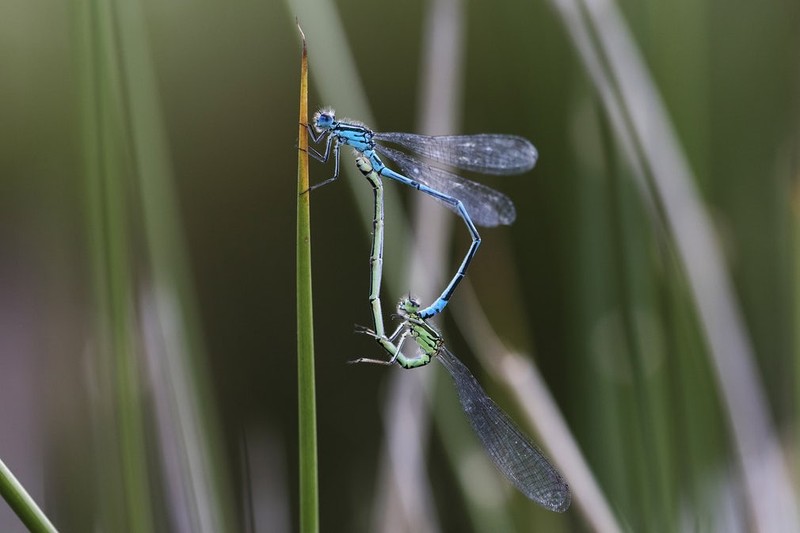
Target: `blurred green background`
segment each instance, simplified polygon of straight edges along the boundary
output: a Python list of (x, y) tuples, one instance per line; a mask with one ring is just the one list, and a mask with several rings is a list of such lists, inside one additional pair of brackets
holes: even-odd
[[(293, 20), (297, 14), (309, 38), (311, 109), (327, 105), (383, 131), (417, 131), (427, 2), (254, 2), (5, 2), (0, 9), (0, 455), (62, 531), (295, 531), (298, 527), (296, 352), (294, 275), (299, 37)], [(459, 3), (465, 18), (459, 133), (508, 132), (532, 139), (541, 156), (532, 174), (485, 181), (512, 196), (519, 215), (513, 227), (488, 230), (468, 275), (490, 320), (508, 346), (535, 351), (537, 364), (621, 528), (633, 530), (755, 530), (728, 416), (689, 282), (661, 214), (644, 196), (613, 124), (556, 2), (499, 1)], [(773, 434), (791, 481), (797, 436), (798, 281), (800, 3), (789, 1), (740, 2), (681, 0), (618, 4), (690, 164), (699, 200), (713, 225), (756, 358), (752, 380), (767, 398)], [(369, 221), (355, 206), (372, 198), (343, 151), (344, 178), (312, 194), (312, 210), (321, 523), (324, 531), (374, 531), (386, 385), (400, 370), (346, 366), (354, 356), (379, 356), (370, 340), (353, 336), (353, 323), (369, 324), (368, 283)], [(500, 520), (476, 518), (435, 430), (425, 462), (438, 519), (432, 531), (592, 530), (577, 505), (560, 517), (531, 505), (501, 482)], [(453, 348), (501, 404), (518, 413), (506, 390), (481, 371), (448, 311), (440, 321)], [(361, 116), (354, 103), (329, 100), (342, 89), (366, 95), (373, 117)], [(458, 223), (446, 272), (455, 267), (469, 241)], [(1, 531), (25, 531), (7, 506), (0, 505)], [(347, 50), (311, 30), (332, 27), (345, 32)], [(399, 274), (406, 255), (387, 242), (387, 260)], [(312, 183), (328, 177), (333, 168), (311, 162)], [(454, 404), (448, 382), (442, 381), (442, 400)], [(407, 204), (413, 193), (388, 182)], [(401, 294), (385, 290), (385, 309)], [(354, 63), (359, 77), (347, 78), (346, 62)], [(344, 63), (320, 63), (338, 53)], [(384, 522), (385, 531), (410, 530)], [(457, 292), (450, 306), (464, 305)]]

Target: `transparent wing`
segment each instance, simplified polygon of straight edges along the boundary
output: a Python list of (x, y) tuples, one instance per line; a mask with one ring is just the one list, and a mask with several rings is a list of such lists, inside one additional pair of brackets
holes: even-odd
[(374, 140), (396, 144), (436, 162), (456, 168), (485, 174), (506, 175), (523, 173), (534, 167), (538, 157), (538, 151), (528, 140), (518, 136), (495, 134), (487, 134), (448, 136), (429, 136), (396, 132), (392, 133), (375, 133)]
[(542, 453), (517, 427), (514, 423), (486, 394), (480, 385), (464, 364), (444, 347), (439, 353), (437, 358), (450, 373), (454, 381), (461, 404), (473, 428), (496, 467), (528, 498), (553, 511), (560, 512), (566, 511), (571, 502), (569, 487), (560, 474)]
[[(461, 177), (439, 168), (433, 167), (414, 159), (398, 150), (383, 146), (377, 146), (376, 150), (385, 155), (399, 166), (403, 174), (408, 178), (419, 182), (432, 188), (437, 191), (454, 197), (461, 200), (474, 223), (479, 226), (490, 227), (501, 225), (510, 225), (516, 219), (516, 211), (513, 203), (508, 196), (486, 186)], [(444, 204), (451, 209), (455, 209), (448, 204)]]

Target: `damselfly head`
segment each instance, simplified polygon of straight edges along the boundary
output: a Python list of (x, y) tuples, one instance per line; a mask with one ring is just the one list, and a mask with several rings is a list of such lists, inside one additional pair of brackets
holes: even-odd
[(415, 314), (419, 311), (420, 305), (419, 301), (414, 297), (410, 295), (405, 295), (400, 301), (397, 308), (399, 314), (404, 317), (408, 317)]
[(325, 108), (316, 112), (314, 116), (314, 127), (317, 132), (327, 131), (332, 128), (335, 122), (335, 111), (330, 108)]

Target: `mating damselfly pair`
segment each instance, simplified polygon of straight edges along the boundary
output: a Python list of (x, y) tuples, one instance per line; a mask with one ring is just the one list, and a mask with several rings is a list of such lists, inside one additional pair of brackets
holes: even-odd
[[(506, 175), (523, 173), (533, 168), (538, 157), (535, 147), (527, 140), (519, 136), (490, 134), (447, 136), (428, 136), (405, 133), (378, 133), (355, 121), (337, 121), (333, 110), (327, 109), (315, 114), (313, 128), (307, 127), (314, 144), (325, 140), (324, 154), (309, 147), (309, 154), (326, 163), (332, 153), (334, 160), (334, 176), (312, 187), (317, 188), (336, 180), (339, 175), (341, 146), (350, 146), (366, 158), (377, 174), (400, 182), (431, 196), (458, 214), (467, 226), (472, 242), (457, 272), (440, 296), (430, 305), (419, 311), (419, 317), (426, 319), (438, 314), (445, 308), (457, 286), (464, 276), (481, 242), (476, 226), (491, 227), (514, 223), (516, 212), (512, 201), (505, 195), (488, 187), (464, 178), (380, 143), (394, 144), (440, 165), (491, 175)], [(379, 153), (395, 162), (404, 174), (400, 174), (384, 165)]]
[[(315, 135), (308, 127), (315, 144), (327, 136), (324, 155), (310, 148), (309, 153), (321, 161), (327, 161), (333, 149), (335, 164), (334, 176), (318, 185), (329, 183), (339, 177), (340, 145), (349, 145), (361, 154), (355, 162), (374, 190), (374, 227), (371, 254), (370, 302), (375, 330), (360, 327), (358, 331), (373, 337), (389, 356), (388, 360), (361, 358), (351, 363), (396, 364), (404, 368), (424, 366), (435, 358), (447, 369), (453, 379), (462, 407), (488, 455), (499, 470), (528, 498), (553, 511), (562, 512), (569, 507), (571, 499), (568, 485), (553, 465), (486, 393), (464, 364), (445, 347), (442, 335), (426, 320), (444, 309), (466, 270), (481, 241), (472, 219), (483, 227), (512, 223), (515, 217), (514, 204), (503, 194), (411, 157), (394, 149), (379, 145), (375, 141), (391, 142), (443, 165), (490, 174), (511, 174), (523, 172), (533, 167), (538, 154), (531, 143), (521, 137), (506, 135), (478, 135), (433, 137), (402, 133), (374, 133), (360, 123), (336, 120), (332, 110), (318, 112), (314, 120)], [(383, 192), (381, 175), (402, 182), (436, 198), (462, 217), (472, 236), (473, 242), (456, 274), (439, 298), (423, 310), (414, 299), (404, 298), (397, 307), (402, 322), (390, 336), (385, 333), (380, 295), (383, 258)], [(379, 157), (378, 151), (396, 162), (406, 176), (387, 168)], [(413, 358), (404, 355), (403, 346), (409, 337), (417, 343), (417, 353)]]

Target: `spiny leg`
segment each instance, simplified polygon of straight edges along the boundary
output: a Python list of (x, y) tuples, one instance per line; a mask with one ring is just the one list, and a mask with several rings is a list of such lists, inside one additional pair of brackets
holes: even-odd
[[(335, 141), (333, 148), (333, 152), (335, 165), (334, 174), (332, 177), (310, 187), (307, 192), (314, 190), (333, 182), (338, 179), (340, 171), (340, 158), (341, 142)], [(323, 162), (327, 162), (330, 150), (330, 146), (334, 139), (334, 135), (331, 135), (328, 140), (326, 152), (324, 159), (317, 159)]]
[(330, 130), (326, 130), (320, 131), (316, 136), (313, 128), (310, 124), (304, 123), (299, 124), (303, 126), (307, 129), (308, 134), (311, 139), (313, 143), (317, 144), (325, 134), (330, 133)]
[(312, 143), (317, 144), (322, 140), (323, 136), (328, 135), (324, 154), (319, 152), (319, 151), (310, 145), (305, 149), (297, 147), (302, 151), (304, 151), (317, 160), (323, 163), (327, 163), (329, 156), (332, 142), (335, 136), (331, 131), (324, 131), (320, 132), (315, 137), (313, 128), (307, 124), (300, 124), (306, 127), (307, 131)]

